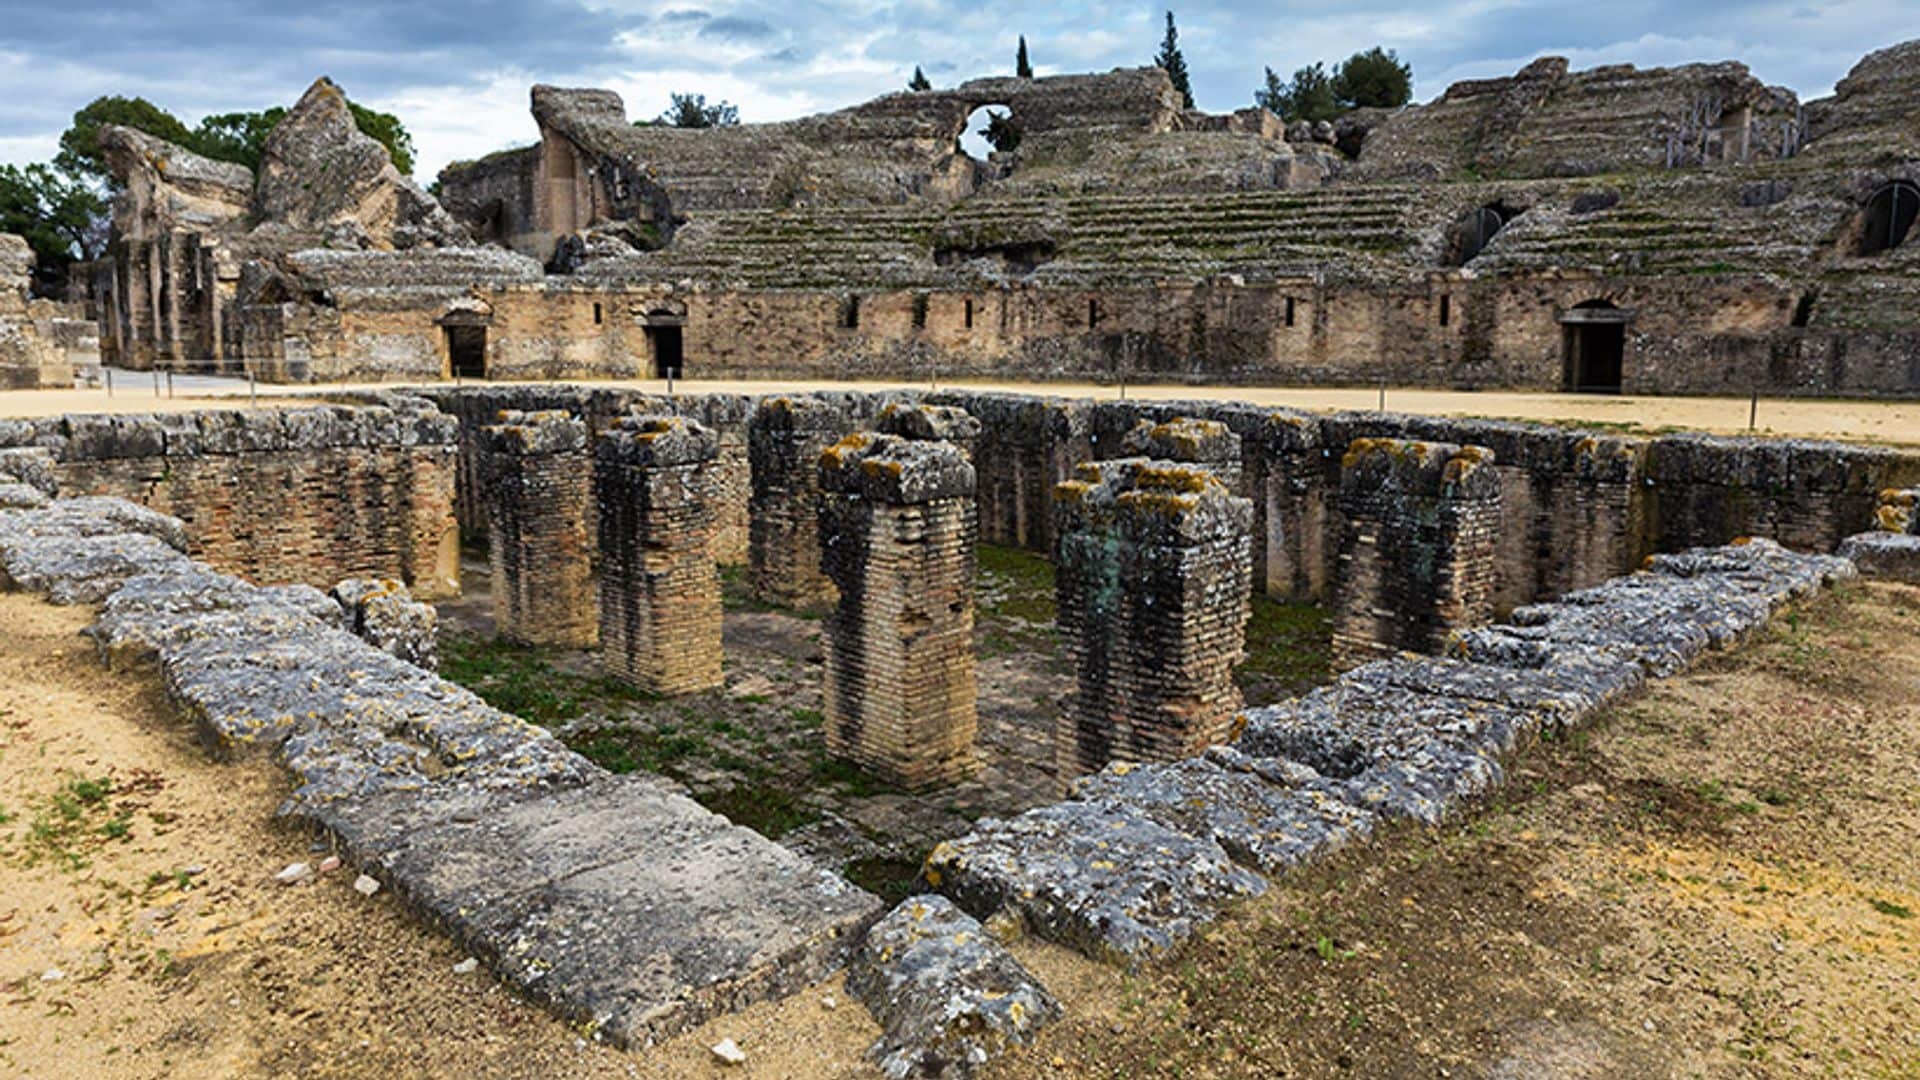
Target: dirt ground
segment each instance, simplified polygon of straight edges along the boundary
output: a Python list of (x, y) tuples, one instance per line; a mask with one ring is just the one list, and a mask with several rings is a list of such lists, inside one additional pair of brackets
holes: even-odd
[[(1666, 683), (1578, 735), (1542, 744), (1516, 760), (1500, 801), (1446, 828), (1386, 834), (1244, 905), (1169, 965), (1132, 976), (1027, 940), (1014, 948), (1066, 1002), (1068, 1018), (991, 1072), (997, 1076), (1920, 1076), (1920, 660), (1920, 588), (1859, 584), (1780, 619), (1753, 644)], [(628, 1055), (590, 1044), (478, 973), (456, 973), (462, 954), (381, 896), (361, 899), (346, 868), (290, 888), (271, 879), (283, 865), (324, 856), (271, 817), (286, 782), (267, 762), (212, 763), (174, 719), (150, 676), (106, 676), (77, 632), (87, 615), (9, 594), (0, 604), (0, 966), (0, 1074), (30, 1076), (861, 1076), (874, 1025), (836, 982), (714, 1022), (666, 1046)], [(747, 1068), (722, 1070), (705, 1047), (731, 1036), (749, 1053)]]
[[(1384, 396), (1387, 409), (1424, 414), (1592, 424), (1623, 431), (1697, 430), (1729, 434), (1747, 434), (1750, 404), (1747, 398), (1622, 396), (1488, 391), (1453, 391), (1388, 387)], [(942, 387), (1112, 399), (1123, 395), (1141, 400), (1208, 399), (1325, 411), (1374, 409), (1381, 403), (1378, 388), (1310, 388), (1166, 385), (1110, 385), (992, 381), (907, 382), (679, 380), (675, 388), (682, 393), (751, 393)], [(1758, 434), (1920, 445), (1920, 402), (1771, 398), (1759, 401), (1755, 428)], [(238, 380), (182, 379), (174, 397), (155, 396), (150, 375), (116, 375), (118, 390), (110, 397), (104, 389), (0, 391), (0, 416), (50, 416), (73, 412), (145, 412), (248, 405), (247, 384)], [(368, 386), (259, 386), (261, 400)], [(662, 380), (631, 380), (600, 383), (658, 393), (668, 390)]]

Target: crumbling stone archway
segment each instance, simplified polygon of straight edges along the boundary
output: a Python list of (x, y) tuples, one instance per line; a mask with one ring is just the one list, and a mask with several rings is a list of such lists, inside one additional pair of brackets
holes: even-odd
[(1905, 241), (1920, 211), (1920, 186), (1908, 180), (1896, 180), (1881, 185), (1870, 197), (1867, 203), (1858, 249), (1858, 255), (1869, 256), (1898, 247)]
[(1456, 267), (1465, 265), (1479, 255), (1491, 240), (1519, 212), (1497, 202), (1473, 210), (1459, 220), (1450, 232), (1447, 247), (1446, 265)]
[(1581, 393), (1620, 393), (1623, 389), (1627, 326), (1635, 316), (1633, 310), (1620, 308), (1608, 300), (1594, 299), (1579, 303), (1560, 315), (1563, 332), (1563, 386), (1566, 391)]

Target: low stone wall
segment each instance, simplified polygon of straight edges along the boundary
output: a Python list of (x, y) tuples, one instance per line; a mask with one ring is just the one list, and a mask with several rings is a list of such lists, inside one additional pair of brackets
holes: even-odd
[(1247, 711), (1239, 738), (1176, 763), (1117, 763), (1077, 784), (1070, 799), (1005, 820), (984, 819), (967, 835), (939, 845), (927, 859), (923, 880), (980, 920), (1009, 922), (1045, 939), (1127, 966), (1162, 956), (1202, 931), (1237, 900), (1264, 892), (1270, 878), (1317, 860), (1395, 820), (1438, 823), (1501, 782), (1505, 757), (1542, 734), (1574, 727), (1652, 678), (1678, 672), (1710, 648), (1727, 646), (1762, 626), (1780, 606), (1856, 571), (1843, 557), (1794, 554), (1767, 540), (1654, 557), (1645, 570), (1515, 613), (1514, 623), (1459, 634), (1448, 658), (1402, 656), (1367, 664), (1301, 699)]
[(38, 420), (0, 420), (0, 447), (38, 446), (51, 451), (58, 490), (65, 495), (116, 495), (177, 517), (184, 523), (192, 556), (262, 583), (302, 583), (325, 589), (350, 576), (401, 579), (420, 599), (438, 599), (458, 593), (458, 535), (454, 517), (457, 422), (420, 400), (394, 397), (389, 405), (222, 410), (152, 415), (76, 415)]
[(258, 587), (188, 559), (182, 522), (119, 499), (85, 498), (52, 502), (22, 484), (28, 507), (0, 495), (0, 588), (32, 590), (59, 602), (102, 605), (90, 633), (112, 666), (155, 665), (178, 712), (219, 756), (266, 754), (290, 770), (295, 788), (280, 813), (325, 837), (345, 859), (493, 969), (512, 989), (548, 1007), (583, 1034), (622, 1046), (645, 1047), (754, 1002), (787, 996), (833, 973), (883, 908), (877, 899), (760, 835), (703, 809), (671, 784), (645, 775), (610, 776), (546, 733), (343, 629), (341, 604), (307, 586)]

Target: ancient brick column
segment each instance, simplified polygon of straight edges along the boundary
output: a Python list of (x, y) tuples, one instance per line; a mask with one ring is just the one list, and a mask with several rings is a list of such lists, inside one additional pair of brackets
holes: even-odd
[(483, 429), (494, 611), (497, 632), (507, 639), (533, 644), (587, 647), (595, 642), (597, 625), (591, 567), (592, 543), (586, 527), (592, 480), (585, 424), (564, 411), (522, 412), (502, 411), (498, 423)]
[(751, 587), (757, 599), (791, 608), (821, 607), (833, 603), (833, 585), (822, 572), (818, 535), (819, 457), (853, 427), (845, 410), (816, 399), (778, 397), (761, 402), (748, 422), (748, 445), (751, 467), (749, 562)]
[(1257, 438), (1258, 479), (1256, 497), (1264, 500), (1264, 543), (1260, 545), (1266, 561), (1261, 574), (1267, 595), (1290, 603), (1321, 603), (1326, 596), (1330, 565), (1328, 516), (1330, 459), (1323, 446), (1319, 424), (1311, 417), (1283, 411), (1273, 411), (1261, 427)]
[(1199, 465), (1218, 478), (1230, 493), (1239, 490), (1242, 472), (1241, 439), (1225, 424), (1217, 421), (1185, 417), (1178, 417), (1164, 421), (1142, 420), (1122, 438), (1122, 457), (1138, 457)]
[(954, 782), (975, 769), (976, 687), (972, 636), (977, 523), (972, 466), (953, 444), (862, 433), (850, 435), (821, 455), (819, 469), (823, 493), (819, 513), (823, 568), (838, 589), (838, 603), (824, 624), (826, 737), (829, 753), (858, 764), (903, 787), (918, 789)]
[(1332, 649), (1336, 666), (1347, 669), (1404, 650), (1438, 654), (1452, 631), (1491, 622), (1498, 535), (1501, 523), (1500, 485), (1491, 453), (1484, 448), (1386, 439), (1357, 439), (1343, 456), (1338, 505), (1343, 523), (1336, 568)]
[(599, 630), (603, 667), (610, 676), (650, 691), (677, 695), (722, 685), (722, 611), (719, 579), (710, 544), (716, 518), (713, 495), (718, 441), (712, 430), (694, 420), (671, 416), (633, 416), (618, 419), (595, 443), (593, 474), (599, 536)]
[(1140, 458), (1087, 463), (1055, 492), (1055, 566), (1061, 635), (1076, 673), (1076, 687), (1057, 731), (1056, 759), (1062, 781), (1100, 768), (1111, 761), (1179, 760), (1227, 738), (1241, 700), (1230, 673), (1242, 654), (1249, 607), (1251, 502), (1234, 496), (1202, 466)]
[(981, 429), (981, 423), (965, 410), (956, 406), (892, 403), (883, 408), (875, 418), (874, 427), (879, 432), (917, 441), (942, 441), (954, 444), (971, 463)]

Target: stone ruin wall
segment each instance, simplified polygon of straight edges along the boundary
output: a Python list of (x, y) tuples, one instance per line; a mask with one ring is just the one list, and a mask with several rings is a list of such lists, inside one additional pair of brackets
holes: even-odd
[[(1080, 463), (1121, 455), (1124, 436), (1143, 420), (1163, 421), (1183, 416), (1222, 422), (1241, 440), (1242, 473), (1234, 492), (1252, 501), (1255, 587), (1277, 598), (1326, 603), (1341, 524), (1336, 506), (1340, 456), (1356, 438), (1409, 439), (1483, 446), (1492, 450), (1503, 503), (1493, 599), (1496, 613), (1631, 572), (1647, 554), (1757, 535), (1809, 550), (1830, 551), (1843, 537), (1871, 528), (1877, 492), (1920, 484), (1920, 452), (1820, 442), (1692, 435), (1626, 436), (1533, 424), (1364, 412), (1319, 415), (1226, 402), (1100, 401), (947, 390), (924, 394), (826, 394), (864, 429), (888, 402), (913, 398), (965, 409), (982, 424), (974, 461), (981, 541), (1049, 552), (1053, 543), (1051, 493)], [(717, 556), (724, 562), (745, 562), (751, 475), (744, 434), (754, 398), (705, 394), (667, 400), (623, 391), (557, 387), (439, 387), (419, 392), (461, 419), (460, 504), (463, 527), (485, 527), (473, 469), (475, 426), (503, 408), (564, 408), (591, 419), (596, 430), (630, 409), (679, 411), (710, 425), (720, 437)]]
[(501, 637), (526, 644), (586, 648), (596, 645), (598, 633), (593, 567), (598, 551), (589, 508), (594, 502), (594, 474), (587, 425), (565, 411), (501, 412), (483, 429), (483, 479), (488, 493), (489, 559), (496, 631)]
[(118, 495), (184, 521), (192, 557), (261, 584), (301, 583), (325, 590), (348, 577), (398, 578), (423, 600), (458, 595), (458, 533), (454, 519), (458, 426), (454, 419), (416, 402), (397, 409), (333, 407), (206, 411), (155, 415), (77, 415), (39, 420), (0, 421), (0, 446), (39, 446), (55, 455), (54, 473), (62, 495)]

